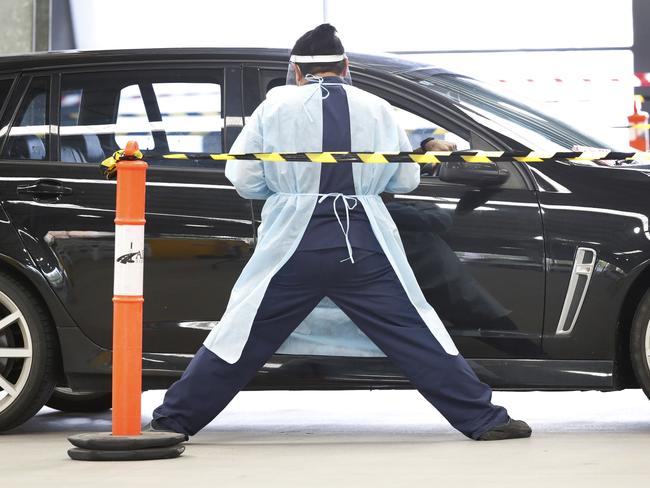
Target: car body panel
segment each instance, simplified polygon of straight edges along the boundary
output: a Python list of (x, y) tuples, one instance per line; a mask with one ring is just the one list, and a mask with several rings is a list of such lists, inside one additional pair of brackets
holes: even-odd
[[(547, 260), (546, 315), (544, 329), (544, 349), (549, 356), (561, 359), (614, 359), (617, 329), (623, 304), (633, 280), (647, 267), (650, 254), (650, 234), (648, 230), (648, 217), (650, 213), (650, 202), (647, 197), (650, 172), (616, 169), (598, 166), (580, 166), (557, 162), (547, 162), (536, 165), (534, 169), (542, 173), (555, 186), (539, 192), (539, 199), (543, 211)], [(556, 333), (577, 247), (587, 247), (595, 250), (597, 257), (596, 265), (572, 334), (565, 337)], [(619, 187), (621, 191), (611, 191)]]

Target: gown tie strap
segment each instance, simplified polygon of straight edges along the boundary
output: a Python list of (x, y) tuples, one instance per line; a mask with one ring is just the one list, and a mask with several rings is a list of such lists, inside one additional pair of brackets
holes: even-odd
[[(318, 203), (322, 203), (328, 197), (333, 196), (333, 210), (345, 238), (346, 246), (348, 251), (349, 257), (342, 260), (339, 262), (343, 262), (349, 259), (354, 265), (354, 261), (351, 244), (349, 240), (349, 230), (350, 224), (349, 211), (353, 209), (357, 206), (358, 202), (357, 198), (353, 196), (348, 196), (341, 193), (330, 193), (326, 194), (319, 194), (320, 196)], [(344, 227), (336, 207), (337, 202), (340, 198), (343, 202), (345, 211), (345, 217), (346, 223)], [(350, 202), (354, 202), (351, 205)]]
[[(344, 236), (349, 257), (339, 261), (342, 262), (349, 260), (354, 264), (355, 262), (353, 256), (351, 244), (349, 240), (349, 228), (350, 224), (349, 211), (355, 209), (358, 203), (358, 200), (355, 195), (346, 195), (342, 193), (329, 193), (325, 194), (317, 193), (304, 193), (278, 192), (275, 194), (290, 196), (316, 196), (321, 197), (317, 200), (319, 204), (329, 197), (334, 197), (333, 204), (333, 210), (339, 225), (340, 226)], [(335, 205), (340, 198), (343, 201), (345, 210), (345, 218), (346, 222), (344, 226)], [(349, 203), (353, 201), (353, 205)]]
[(310, 74), (306, 74), (305, 79), (310, 83), (318, 85), (318, 88), (314, 90), (311, 94), (303, 103), (303, 109), (307, 117), (312, 124), (314, 121), (306, 107), (307, 104), (316, 93), (321, 93), (321, 99), (324, 100), (328, 98), (330, 94), (329, 90), (323, 85), (324, 80), (321, 76)]

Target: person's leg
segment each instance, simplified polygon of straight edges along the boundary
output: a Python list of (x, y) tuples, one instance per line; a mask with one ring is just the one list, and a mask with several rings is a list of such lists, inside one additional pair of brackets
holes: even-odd
[(172, 385), (166, 394), (163, 404), (155, 409), (153, 416), (153, 428), (160, 428), (193, 435), (206, 425), (221, 412), (238, 392), (243, 389), (268, 359), (320, 301), (323, 297), (318, 278), (320, 261), (318, 252), (297, 252), (272, 279), (258, 310), (247, 342), (237, 363), (229, 364), (203, 346), (199, 350), (180, 379)]
[(406, 375), (425, 398), (458, 430), (467, 436), (476, 439), (483, 433), (508, 421), (509, 417), (505, 408), (491, 404), (491, 390), (487, 384), (482, 383), (461, 355), (452, 356), (446, 353), (423, 321), (410, 301), (385, 255), (367, 252), (354, 263), (340, 263), (340, 279), (326, 293), (350, 318)]

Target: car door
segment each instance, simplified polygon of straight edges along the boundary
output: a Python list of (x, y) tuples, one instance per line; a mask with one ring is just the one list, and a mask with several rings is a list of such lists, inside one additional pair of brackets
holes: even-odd
[[(534, 358), (540, 355), (544, 305), (544, 247), (540, 207), (527, 175), (517, 164), (498, 163), (512, 174), (502, 187), (483, 191), (463, 185), (446, 183), (439, 179), (431, 167), (423, 168), (420, 186), (409, 194), (392, 196), (385, 194), (386, 205), (399, 230), (407, 256), (425, 296), (444, 321), (462, 353), (471, 358)], [(389, 101), (394, 107), (398, 118), (415, 148), (427, 137), (454, 141), (462, 149), (494, 149), (469, 129), (464, 130), (462, 121), (456, 121), (453, 132), (444, 126), (435, 112), (413, 103), (377, 80), (367, 81), (361, 76), (355, 76), (354, 85), (374, 93)], [(284, 347), (281, 352), (331, 354), (342, 351), (347, 355), (369, 356), (382, 354), (364, 336), (349, 331), (352, 327), (347, 318), (315, 311), (296, 332), (306, 328), (304, 334), (319, 340), (318, 348)], [(267, 90), (282, 83), (283, 72), (269, 68), (257, 71), (252, 67), (245, 70), (245, 97), (260, 102)], [(335, 327), (313, 321), (316, 316), (332, 322), (334, 316), (340, 323)], [(245, 102), (247, 113), (252, 112), (256, 104)], [(258, 222), (260, 205), (254, 202), (255, 218)]]
[(223, 163), (206, 164), (192, 159), (172, 160), (156, 156), (172, 152), (220, 152), (228, 149), (241, 125), (241, 70), (237, 66), (202, 64), (198, 66), (140, 63), (137, 70), (113, 66), (46, 73), (23, 80), (23, 93), (15, 107), (16, 116), (2, 151), (2, 174), (12, 176), (2, 181), (2, 195), (15, 195), (5, 202), (5, 209), (38, 267), (84, 333), (96, 343), (109, 349), (111, 342), (115, 182), (101, 178), (97, 164), (131, 139), (138, 141), (148, 163), (144, 290), (144, 351), (160, 353), (193, 353), (224, 312), (231, 288), (250, 255), (253, 238), (250, 203), (239, 198), (225, 176)]
[[(441, 181), (437, 174), (438, 167), (423, 167), (419, 187), (408, 194), (395, 196), (386, 204), (398, 228), (410, 263), (426, 298), (442, 318), (462, 353), (471, 358), (535, 358), (541, 354), (544, 306), (544, 244), (541, 211), (527, 172), (516, 162), (504, 162), (497, 165), (511, 173), (506, 183), (497, 188), (481, 189)], [(374, 92), (392, 104), (399, 122), (406, 131), (412, 146), (418, 149), (421, 141), (429, 137), (455, 143), (458, 150), (495, 150), (504, 149), (486, 140), (463, 119), (441, 114), (425, 105), (414, 102), (375, 82), (365, 85), (358, 77), (356, 85)]]

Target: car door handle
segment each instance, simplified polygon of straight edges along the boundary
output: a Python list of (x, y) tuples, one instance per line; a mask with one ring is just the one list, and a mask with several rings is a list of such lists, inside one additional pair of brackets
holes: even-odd
[(37, 180), (35, 183), (26, 185), (19, 185), (17, 188), (17, 194), (27, 194), (32, 195), (35, 197), (55, 197), (69, 195), (73, 193), (72, 188), (66, 187), (59, 181), (55, 180)]

